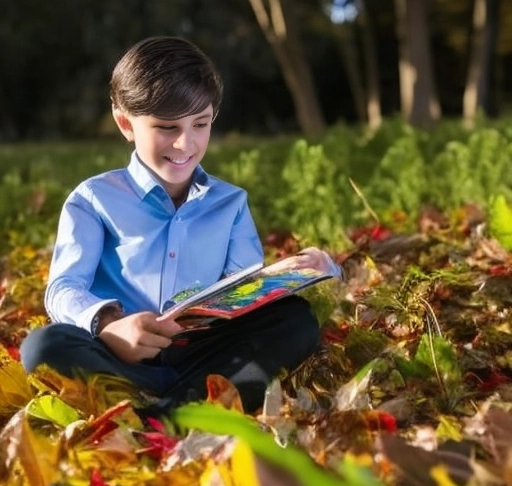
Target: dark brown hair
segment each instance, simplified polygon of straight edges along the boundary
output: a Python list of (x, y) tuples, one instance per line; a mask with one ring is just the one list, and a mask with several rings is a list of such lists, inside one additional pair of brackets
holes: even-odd
[(148, 115), (163, 119), (173, 120), (201, 112), (211, 103), (213, 107), (213, 117), (217, 115), (222, 98), (223, 86), (222, 80), (213, 63), (199, 48), (187, 40), (178, 37), (160, 36), (145, 39), (137, 43), (125, 53), (114, 68), (110, 84), (110, 95), (113, 106), (135, 116)]

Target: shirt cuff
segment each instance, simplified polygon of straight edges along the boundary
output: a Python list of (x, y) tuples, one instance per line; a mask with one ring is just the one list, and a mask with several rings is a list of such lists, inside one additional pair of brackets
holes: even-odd
[(344, 277), (343, 269), (342, 269), (341, 265), (337, 264), (332, 258), (326, 251), (322, 250), (328, 259), (329, 263), (329, 272), (332, 276), (336, 278), (343, 279)]
[(112, 299), (106, 299), (98, 302), (84, 310), (82, 313), (80, 313), (76, 320), (77, 325), (87, 330), (92, 333), (92, 325), (94, 318), (99, 311), (104, 307), (111, 305), (118, 306), (122, 311), (122, 304), (118, 300)]

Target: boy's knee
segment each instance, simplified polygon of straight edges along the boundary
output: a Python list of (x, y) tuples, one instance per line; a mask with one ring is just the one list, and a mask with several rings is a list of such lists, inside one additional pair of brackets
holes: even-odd
[(76, 334), (79, 338), (83, 334), (90, 336), (87, 331), (68, 324), (50, 324), (50, 325), (36, 329), (30, 332), (21, 344), (20, 349), (21, 362), (24, 368), (28, 372), (33, 372), (40, 364), (50, 364), (56, 361), (64, 359), (70, 348), (70, 337)]
[(316, 317), (312, 310), (311, 305), (306, 299), (298, 296), (293, 296), (289, 298), (286, 306), (285, 313), (290, 321), (299, 322), (302, 324), (300, 327), (318, 332), (319, 325)]
[(318, 345), (320, 340), (320, 332), (318, 322), (316, 318), (311, 311), (310, 308), (308, 317), (301, 320), (299, 324), (293, 331), (295, 335), (292, 339), (297, 350), (302, 350), (303, 358), (304, 359), (314, 352)]
[(318, 320), (312, 310), (310, 303), (306, 300), (297, 296), (292, 296), (286, 303), (286, 307), (284, 311), (286, 315), (284, 332), (286, 333), (286, 340), (297, 355), (301, 355), (303, 359), (310, 355), (316, 348), (320, 339), (320, 333)]

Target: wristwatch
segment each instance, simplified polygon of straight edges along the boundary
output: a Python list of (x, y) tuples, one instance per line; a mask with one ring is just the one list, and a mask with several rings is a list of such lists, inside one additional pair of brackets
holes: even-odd
[(100, 322), (100, 318), (99, 311), (93, 318), (91, 324), (91, 333), (93, 337), (97, 337), (97, 330)]
[(122, 316), (123, 310), (121, 305), (117, 303), (113, 303), (107, 305), (103, 307), (96, 313), (91, 322), (91, 335), (96, 338), (98, 334), (98, 330), (102, 317), (106, 314), (112, 312), (119, 312), (119, 318), (123, 317)]

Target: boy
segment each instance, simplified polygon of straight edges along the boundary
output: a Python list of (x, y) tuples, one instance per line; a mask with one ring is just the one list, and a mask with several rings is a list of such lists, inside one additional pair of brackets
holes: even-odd
[[(76, 376), (103, 373), (125, 377), (140, 387), (160, 397), (166, 406), (206, 397), (205, 378), (212, 373), (224, 375), (238, 387), (246, 411), (253, 412), (262, 406), (266, 385), (283, 368), (292, 369), (312, 353), (318, 341), (318, 325), (306, 301), (296, 296), (278, 301), (239, 318), (239, 323), (225, 327), (220, 335), (211, 335), (185, 346), (173, 345), (173, 336), (182, 329), (174, 320), (158, 321), (164, 301), (179, 291), (195, 284), (210, 285), (226, 275), (262, 261), (263, 251), (249, 210), (245, 191), (209, 175), (199, 165), (207, 148), (212, 124), (218, 114), (223, 88), (221, 79), (209, 58), (189, 41), (175, 37), (153, 37), (139, 42), (126, 52), (114, 69), (111, 81), (112, 114), (120, 132), (135, 147), (128, 166), (93, 177), (80, 184), (69, 196), (63, 205), (44, 303), (53, 323), (30, 333), (21, 347), (22, 363), (29, 373), (43, 362), (65, 375)], [(295, 258), (295, 266), (311, 265), (332, 269), (335, 265), (325, 252), (311, 247)]]

